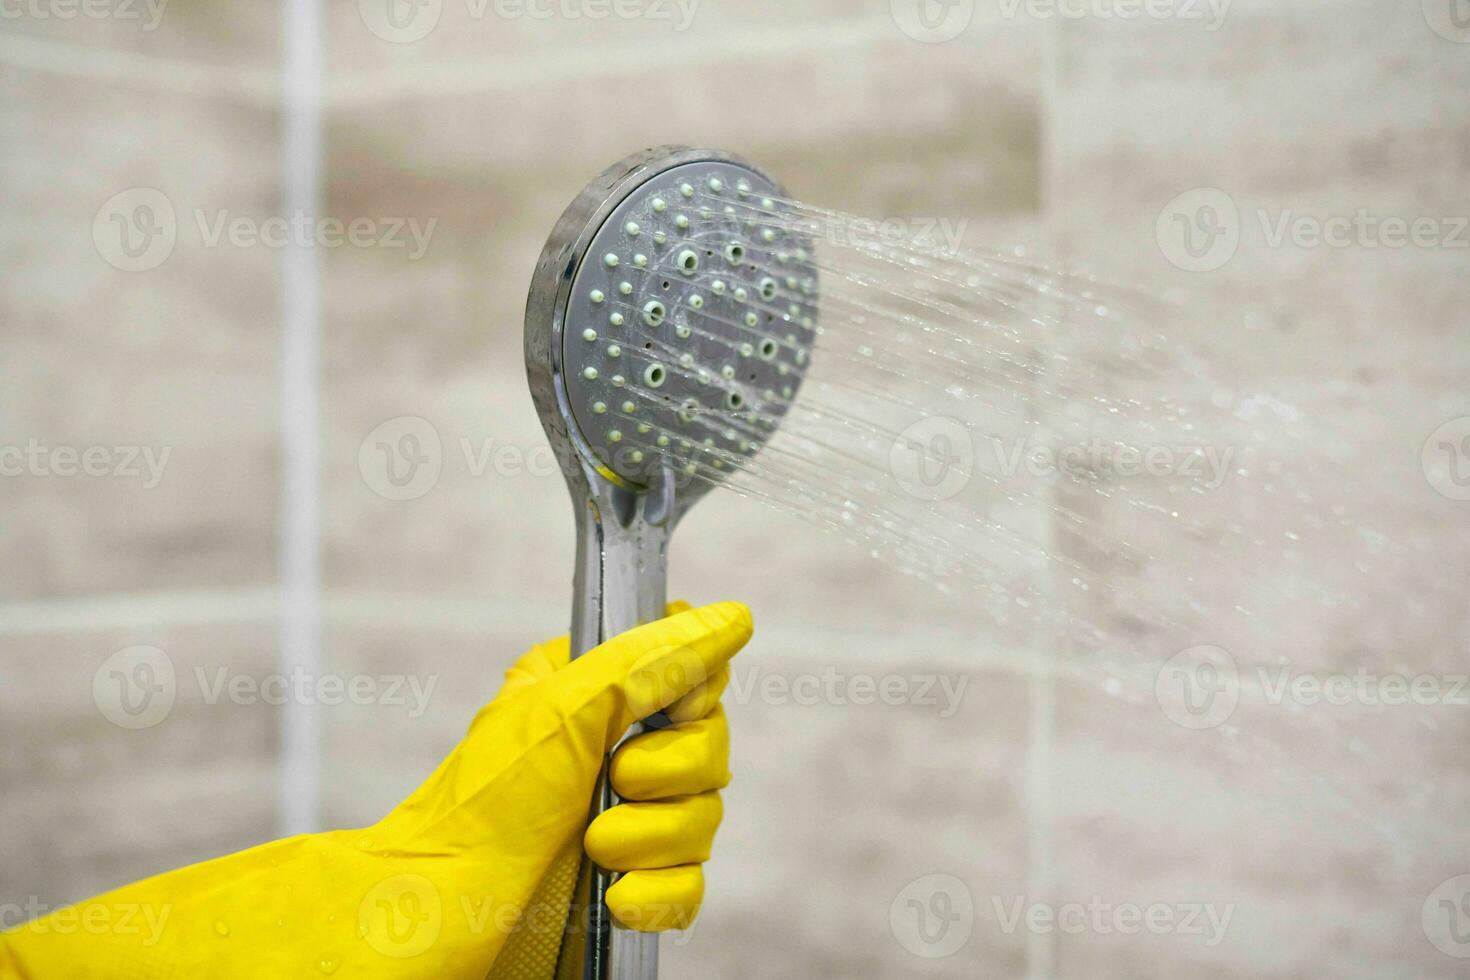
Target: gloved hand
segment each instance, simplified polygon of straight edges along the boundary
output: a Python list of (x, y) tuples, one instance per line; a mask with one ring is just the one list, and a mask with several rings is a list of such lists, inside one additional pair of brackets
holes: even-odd
[[(620, 923), (646, 931), (689, 926), (703, 899), (702, 871), (722, 812), (717, 791), (727, 783), (728, 731), (718, 700), (728, 679), (727, 661), (748, 641), (752, 628), (748, 609), (735, 602), (687, 610), (620, 635), (569, 664), (566, 637), (534, 648), (509, 670), (503, 690), (475, 719), (465, 739), (414, 794), (373, 828), (294, 837), (148, 879), (0, 934), (0, 975), (28, 980), (147, 980), (151, 978), (294, 978), (324, 976), (411, 978), (549, 977), (566, 912), (566, 888), (582, 848), (605, 869), (627, 872), (608, 892), (608, 903)], [(610, 777), (627, 802), (603, 814), (582, 835), (603, 758), (633, 723), (663, 709), (676, 724), (629, 741), (615, 756)]]

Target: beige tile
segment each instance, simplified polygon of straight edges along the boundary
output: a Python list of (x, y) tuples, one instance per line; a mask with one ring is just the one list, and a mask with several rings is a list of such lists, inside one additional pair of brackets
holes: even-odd
[[(269, 249), (210, 246), (195, 216), (224, 211), (258, 220), (273, 204), (275, 174), (274, 119), (267, 114), (169, 96), (140, 100), (135, 93), (27, 73), (7, 73), (4, 111), (15, 131), (29, 133), (26, 152), (3, 155), (13, 218), (2, 231), (13, 277), (27, 288), (6, 290), (0, 306), (7, 329), (7, 383), (0, 388), (5, 445), (42, 449), (42, 462), (7, 480), (10, 519), (1, 531), (8, 548), (34, 557), (5, 576), (0, 592), (5, 598), (262, 581), (272, 575), (275, 497), (276, 253)], [(94, 238), (94, 218), (111, 198), (142, 188), (161, 191), (175, 217), (158, 210), (154, 219), (177, 234), (173, 250), (153, 269), (129, 272), (111, 266), (103, 254), (119, 256), (116, 227), (104, 221)], [(81, 455), (94, 448), (105, 451), (104, 476), (55, 476), (52, 452), (58, 448)], [(48, 124), (28, 106), (71, 106)], [(158, 475), (150, 479), (144, 450), (152, 454)]]
[[(134, 880), (269, 840), (275, 832), (275, 707), (237, 702), (213, 692), (219, 675), (261, 677), (274, 669), (273, 632), (257, 627), (155, 627), (67, 635), (6, 636), (0, 695), (0, 729), (6, 749), (0, 755), (0, 776), (7, 787), (0, 819), (0, 880), (7, 902), (31, 896), (48, 905), (75, 901)], [(141, 645), (156, 648), (167, 660), (150, 653), (157, 672), (135, 676), (133, 664), (112, 659), (121, 651)], [(165, 689), (145, 700), (143, 682), (152, 688), (172, 680), (173, 702)], [(122, 671), (131, 712), (123, 711), (123, 690), (111, 671)]]
[(4, 47), (14, 58), (29, 55), (37, 62), (77, 68), (85, 73), (111, 71), (117, 66), (128, 66), (147, 75), (147, 63), (169, 63), (224, 80), (227, 73), (273, 71), (279, 56), (281, 23), (280, 4), (179, 3), (174, 0), (108, 0), (102, 3), (78, 4), (37, 0), (7, 7)]
[(1455, 962), (1431, 948), (1420, 927), (1420, 908), (1436, 884), (1458, 873), (1463, 839), (1452, 815), (1469, 788), (1461, 772), (1437, 766), (1443, 746), (1462, 738), (1458, 709), (1290, 708), (1267, 704), (1258, 692), (1244, 693), (1234, 714), (1222, 728), (1190, 732), (1166, 719), (1158, 704), (1108, 698), (1100, 689), (1067, 683), (1060, 690), (1054, 782), (1058, 864), (1048, 902), (1121, 907), (1213, 905), (1217, 916), (1232, 915), (1222, 935), (1172, 930), (1123, 935), (1111, 917), (1050, 938), (1057, 944), (1057, 976), (1168, 976), (1184, 968), (1205, 969), (1213, 976), (1293, 976), (1316, 972), (1365, 977), (1412, 970), (1419, 976), (1452, 976)]

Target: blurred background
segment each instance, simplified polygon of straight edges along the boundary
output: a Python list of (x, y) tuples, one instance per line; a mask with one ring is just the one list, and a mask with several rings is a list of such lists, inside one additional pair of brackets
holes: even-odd
[[(1390, 492), (1361, 503), (1392, 536), (1427, 542), (1425, 556), (1366, 603), (1286, 611), (1259, 628), (1289, 637), (1305, 667), (1336, 670), (1405, 651), (1447, 683), (1467, 668), (1468, 610), (1424, 583), (1470, 585), (1465, 484), (1437, 482), (1420, 461), (1426, 439), (1470, 414), (1470, 233), (1454, 219), (1470, 212), (1470, 5), (1461, 0), (1077, 0), (750, 0), (332, 1), (265, 4), (207, 0), (0, 0), (0, 282), (0, 548), (0, 903), (8, 919), (301, 829), (373, 823), (438, 764), (520, 651), (569, 621), (572, 515), (526, 390), (520, 335), (529, 274), (557, 215), (592, 176), (639, 147), (674, 142), (730, 148), (759, 163), (804, 200), (882, 219), (950, 222), (967, 240), (1095, 266), (1160, 294), (1184, 290), (1210, 317), (1169, 325), (1264, 393), (1331, 418)], [(893, 571), (792, 517), (719, 493), (695, 510), (675, 540), (670, 587), (679, 597), (748, 601), (759, 627), (730, 696), (736, 770), (702, 921), (690, 936), (664, 941), (665, 975), (724, 977), (1462, 977), (1470, 950), (1470, 729), (1464, 700), (1395, 712), (1330, 705), (1331, 725), (1294, 727), (1264, 712), (1268, 751), (1242, 751), (1225, 732), (1176, 725), (1153, 699), (1119, 697), (1102, 670)], [(1434, 234), (1395, 248), (1357, 232), (1343, 245), (1269, 233), (1279, 214), (1432, 218)], [(367, 698), (221, 696), (217, 682), (293, 675), (366, 680)], [(852, 679), (898, 676), (910, 686), (902, 703), (859, 703)], [(837, 672), (839, 697), (770, 693)], [(1188, 249), (1167, 231), (1180, 214), (1210, 238)], [(1236, 579), (1269, 595), (1269, 569), (1239, 568)], [(1348, 558), (1329, 551), (1308, 556), (1325, 574)], [(304, 238), (278, 218), (315, 215)]]

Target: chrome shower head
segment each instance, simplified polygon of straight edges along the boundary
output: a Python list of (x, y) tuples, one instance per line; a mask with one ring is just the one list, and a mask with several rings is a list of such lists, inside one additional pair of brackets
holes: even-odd
[(785, 212), (785, 193), (769, 176), (729, 153), (664, 146), (645, 151), (612, 166), (584, 189), (558, 222), (537, 266), (526, 317), (527, 370), (542, 421), (578, 494), (583, 482), (600, 480), (638, 494), (677, 483), (681, 509), (755, 453), (776, 428), (796, 393), (814, 336), (817, 278), (810, 241), (795, 230)]
[[(674, 525), (697, 497), (751, 460), (784, 417), (800, 383), (815, 334), (817, 282), (811, 242), (790, 215), (785, 192), (766, 174), (728, 152), (661, 146), (634, 155), (609, 168), (584, 189), (558, 220), (536, 266), (525, 316), (525, 354), (531, 393), (574, 500), (578, 534), (571, 639), (574, 658), (614, 635), (665, 614), (667, 543)], [(556, 974), (588, 980), (650, 980), (657, 972), (657, 936), (613, 928), (603, 897), (613, 877), (583, 863)], [(570, 892), (580, 848), (546, 876)], [(604, 772), (593, 802), (593, 814), (617, 803)]]

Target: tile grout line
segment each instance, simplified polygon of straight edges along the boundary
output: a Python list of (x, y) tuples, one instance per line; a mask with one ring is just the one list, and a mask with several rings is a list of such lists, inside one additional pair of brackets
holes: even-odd
[[(270, 625), (280, 616), (280, 588), (267, 585), (220, 590), (189, 590), (95, 595), (77, 598), (24, 600), (0, 603), (0, 636), (46, 636), (153, 630), (163, 627), (231, 625)], [(569, 609), (562, 601), (508, 601), (362, 590), (328, 589), (323, 594), (322, 622), (330, 628), (403, 629), (452, 634), (525, 633), (528, 643), (564, 628)], [(810, 650), (828, 649), (850, 638), (851, 644), (839, 655), (844, 662), (869, 668), (893, 663), (882, 651), (899, 642), (931, 652), (924, 665), (960, 670), (967, 667), (1024, 678), (1059, 669), (1026, 648), (976, 651), (972, 640), (951, 631), (908, 631), (885, 633), (866, 626), (776, 624), (757, 630), (756, 644), (766, 636)]]
[(155, 58), (107, 48), (14, 35), (0, 34), (0, 65), (101, 82), (132, 84), (154, 89), (169, 89), (197, 96), (230, 98), (250, 104), (273, 108), (278, 105), (280, 77), (275, 70), (237, 67), (220, 67), (174, 59)]
[[(283, 460), (280, 490), (280, 589), (278, 661), (283, 675), (320, 676), (323, 665), (321, 529), (321, 297), (320, 250), (294, 243), (281, 254), (281, 360), (279, 436)], [(281, 119), (282, 212), (287, 215), (315, 215), (321, 212), (323, 165), (322, 83), (323, 67), (322, 0), (283, 0)], [(292, 698), (283, 708), (280, 720), (281, 768), (277, 811), (282, 837), (308, 833), (321, 829), (322, 728), (316, 705)]]
[[(1031, 709), (1028, 727), (1028, 756), (1027, 761), (1028, 861), (1027, 884), (1029, 902), (1051, 902), (1055, 885), (1055, 843), (1053, 778), (1056, 725), (1056, 671), (1050, 668), (1032, 675), (1029, 685)], [(1041, 157), (1039, 162), (1040, 210), (1044, 225), (1053, 212), (1056, 179), (1054, 127), (1048, 110), (1054, 105), (1059, 84), (1060, 58), (1059, 24), (1042, 24), (1039, 108)], [(1031, 929), (1026, 940), (1027, 980), (1053, 980), (1056, 974), (1056, 935)], [(1048, 530), (1053, 552), (1057, 551), (1056, 524), (1052, 517)], [(1040, 655), (1050, 663), (1056, 655), (1050, 652)]]
[[(888, 17), (874, 19), (837, 29), (825, 24), (787, 33), (776, 40), (750, 32), (715, 44), (661, 44), (651, 52), (648, 45), (628, 45), (626, 52), (588, 51), (562, 62), (549, 63), (542, 57), (456, 59), (416, 64), (409, 69), (329, 73), (323, 80), (324, 105), (330, 109), (370, 106), (405, 98), (520, 91), (536, 85), (638, 73), (657, 58), (659, 66), (700, 65), (749, 57), (770, 58), (784, 53), (861, 49), (888, 41), (903, 43), (903, 36)], [(267, 108), (277, 108), (285, 78), (277, 70), (215, 66), (172, 58), (156, 58), (106, 48), (16, 35), (0, 35), (0, 63), (55, 74), (226, 98)]]
[[(1055, 727), (1055, 674), (1039, 672), (1031, 676), (1028, 687), (1030, 704), (1026, 771), (1027, 851), (1027, 905), (1051, 901), (1054, 856), (1053, 847), (1051, 780)], [(1026, 977), (1030, 980), (1050, 980), (1054, 975), (1055, 952), (1051, 934), (1032, 929), (1026, 935)]]

